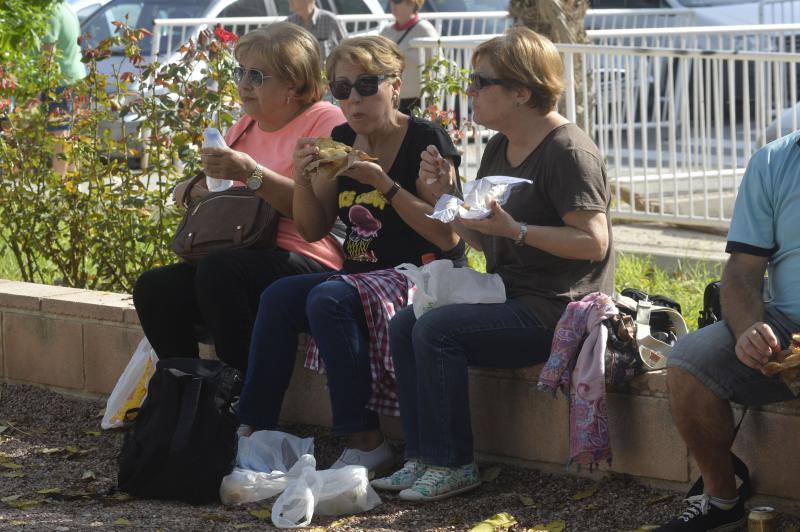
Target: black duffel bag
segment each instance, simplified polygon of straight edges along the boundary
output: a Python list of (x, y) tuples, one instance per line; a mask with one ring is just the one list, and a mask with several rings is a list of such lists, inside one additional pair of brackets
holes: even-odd
[(231, 471), (235, 460), (237, 445), (237, 422), (233, 409), (242, 388), (242, 377), (239, 371), (219, 361), (188, 358), (170, 358), (159, 361), (148, 386), (148, 394), (137, 414), (132, 428), (126, 433), (119, 458), (118, 489), (138, 497), (166, 500), (179, 500), (201, 504), (217, 500), (222, 478)]

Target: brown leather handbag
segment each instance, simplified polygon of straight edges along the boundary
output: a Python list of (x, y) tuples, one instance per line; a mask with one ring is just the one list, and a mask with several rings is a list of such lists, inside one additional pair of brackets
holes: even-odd
[[(188, 262), (193, 263), (215, 252), (247, 248), (266, 249), (275, 245), (280, 215), (275, 208), (245, 187), (232, 187), (224, 191), (211, 193), (191, 201), (191, 189), (206, 176), (200, 171), (188, 184), (177, 199), (178, 204), (185, 206), (187, 211), (172, 240), (171, 249), (180, 257)], [(249, 130), (254, 120), (245, 129), (242, 134)]]

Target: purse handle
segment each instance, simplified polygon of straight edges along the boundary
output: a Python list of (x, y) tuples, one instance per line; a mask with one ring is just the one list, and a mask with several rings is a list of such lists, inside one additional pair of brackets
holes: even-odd
[[(191, 197), (191, 189), (200, 181), (206, 177), (205, 173), (203, 171), (199, 171), (196, 175), (191, 178), (186, 186), (180, 191), (176, 193), (176, 203), (183, 206), (184, 208), (188, 208), (188, 204), (187, 199)], [(229, 147), (233, 147), (240, 138), (249, 131), (255, 123), (255, 119), (248, 116), (249, 122), (241, 132), (233, 138)]]

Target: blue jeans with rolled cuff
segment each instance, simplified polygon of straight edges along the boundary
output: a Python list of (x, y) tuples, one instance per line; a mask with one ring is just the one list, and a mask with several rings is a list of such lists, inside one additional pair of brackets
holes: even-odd
[(297, 354), (298, 334), (311, 332), (325, 365), (332, 408), (334, 433), (341, 435), (377, 429), (379, 425), (378, 415), (365, 407), (372, 393), (369, 347), (369, 335), (362, 304), (357, 290), (340, 279), (329, 280), (331, 273), (289, 276), (274, 282), (263, 292), (253, 331), (244, 388), (236, 410), (241, 422), (258, 430), (271, 430), (277, 427), (284, 396), (291, 379)]
[(398, 385), (402, 425), (405, 437), (407, 459), (418, 459), (429, 465), (456, 467), (473, 462), (473, 438), (469, 406), (468, 367), (505, 368), (519, 368), (544, 362), (549, 356), (553, 332), (545, 328), (527, 305), (513, 299), (501, 304), (456, 304), (433, 309), (416, 319), (412, 308), (408, 307), (397, 313), (390, 323), (390, 343)]

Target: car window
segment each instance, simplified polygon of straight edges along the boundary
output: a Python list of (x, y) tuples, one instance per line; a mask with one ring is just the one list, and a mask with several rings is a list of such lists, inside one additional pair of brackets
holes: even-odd
[[(90, 42), (96, 45), (102, 40), (115, 35), (116, 28), (113, 23), (117, 21), (122, 21), (132, 27), (141, 27), (152, 30), (154, 18), (194, 18), (202, 16), (209, 2), (208, 0), (201, 1), (195, 0), (141, 0), (137, 1), (127, 0), (115, 0), (105, 5), (87, 19), (81, 26), (82, 33), (88, 33), (92, 36)], [(143, 55), (150, 55), (151, 39), (148, 35), (140, 43)], [(121, 53), (121, 49), (111, 50), (117, 54)]]
[(592, 0), (591, 5), (592, 9), (608, 9), (631, 8), (667, 8), (671, 6), (664, 0)]
[(223, 9), (219, 16), (222, 17), (264, 17), (268, 15), (267, 9), (264, 0), (240, 0)]
[(276, 7), (278, 15), (284, 16), (288, 16), (292, 13), (289, 5), (289, 0), (273, 0)]
[(363, 0), (331, 0), (335, 7), (335, 11), (340, 14), (367, 14), (371, 12)]

